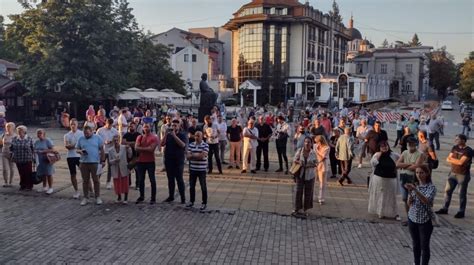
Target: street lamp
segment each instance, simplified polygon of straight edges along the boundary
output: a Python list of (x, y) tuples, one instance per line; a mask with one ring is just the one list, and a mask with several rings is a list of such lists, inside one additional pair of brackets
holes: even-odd
[(287, 105), (287, 101), (288, 95), (287, 96), (288, 92), (288, 82), (286, 79), (284, 83), (285, 85), (285, 106)]

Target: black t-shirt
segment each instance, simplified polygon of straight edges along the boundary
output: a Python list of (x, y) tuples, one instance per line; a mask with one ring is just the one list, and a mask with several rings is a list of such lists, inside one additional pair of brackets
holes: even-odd
[(229, 133), (230, 138), (230, 142), (239, 142), (241, 140), (241, 136), (242, 130), (241, 126), (237, 126), (234, 128), (231, 126), (229, 126), (227, 130), (228, 135)]
[(372, 130), (368, 132), (367, 137), (366, 135), (368, 149), (370, 154), (374, 154), (379, 151), (380, 151), (379, 147), (379, 143), (383, 141), (388, 141), (388, 137), (386, 132), (385, 130), (381, 130), (378, 134), (375, 130)]
[[(265, 124), (261, 125), (259, 123), (254, 126), (258, 129), (259, 138), (265, 138), (272, 135), (272, 133), (273, 133), (271, 128), (268, 124), (264, 123)], [(268, 142), (267, 140), (266, 142)]]
[(323, 126), (319, 126), (318, 128), (312, 127), (310, 130), (311, 134), (314, 136), (321, 135), (325, 136), (325, 130)]
[(459, 174), (466, 175), (469, 173), (472, 162), (472, 159), (474, 155), (474, 153), (473, 149), (468, 146), (463, 147), (465, 148), (461, 148), (457, 145), (452, 147), (451, 153), (453, 154), (453, 158), (457, 159), (461, 159), (463, 155), (464, 156), (468, 157), (467, 161), (462, 165), (461, 166), (455, 165), (452, 164), (452, 172), (456, 174)]
[[(136, 132), (130, 133), (132, 132), (128, 132), (124, 134), (123, 138), (128, 142), (136, 142), (136, 140), (140, 134), (141, 133)], [(136, 156), (137, 154), (135, 150), (135, 146), (133, 144), (132, 146), (132, 150), (133, 156)]]
[(194, 134), (198, 131), (202, 131), (201, 129), (196, 126), (197, 127), (192, 127), (192, 126), (188, 128), (188, 133), (193, 136), (189, 138), (189, 143), (191, 143), (195, 141), (194, 136)]
[[(174, 138), (169, 133), (166, 137), (166, 140), (165, 151), (164, 151), (166, 160), (167, 159), (176, 159), (183, 160), (184, 162), (185, 154), (185, 147), (184, 147), (180, 147)], [(188, 144), (188, 138), (186, 134), (182, 132), (176, 133), (178, 138), (185, 143), (185, 146)]]

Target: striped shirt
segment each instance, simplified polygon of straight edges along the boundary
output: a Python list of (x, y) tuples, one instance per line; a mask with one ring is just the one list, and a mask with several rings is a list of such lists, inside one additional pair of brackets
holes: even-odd
[[(209, 153), (209, 145), (203, 141), (199, 144), (195, 142), (189, 143), (188, 147), (188, 151), (192, 153), (193, 155), (196, 154), (200, 154), (203, 152)], [(208, 162), (207, 157), (207, 156), (200, 160), (189, 160), (189, 163), (190, 171), (207, 171)]]

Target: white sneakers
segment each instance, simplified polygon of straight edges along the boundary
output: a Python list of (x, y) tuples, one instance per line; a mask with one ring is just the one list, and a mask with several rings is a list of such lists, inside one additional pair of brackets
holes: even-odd
[[(80, 204), (82, 206), (86, 205), (88, 204), (88, 200), (87, 198), (83, 198)], [(96, 204), (99, 205), (103, 204), (103, 202), (101, 198), (99, 197), (97, 198), (96, 199)]]
[(81, 192), (77, 191), (73, 194), (73, 198), (75, 199), (79, 199), (80, 197), (80, 193)]
[(358, 167), (358, 169), (361, 169), (362, 168), (362, 164), (359, 164)]
[(87, 198), (83, 198), (80, 204), (82, 206), (83, 206), (87, 205), (88, 201), (88, 199)]
[(107, 182), (106, 187), (109, 191), (112, 187), (112, 183), (111, 182)]
[[(48, 190), (53, 188), (44, 187), (40, 188), (39, 187), (36, 191), (39, 193), (44, 192), (48, 193), (46, 192), (50, 191)], [(48, 194), (50, 194), (49, 192)]]
[(46, 194), (50, 195), (51, 194), (54, 192), (53, 188), (49, 188), (46, 192)]

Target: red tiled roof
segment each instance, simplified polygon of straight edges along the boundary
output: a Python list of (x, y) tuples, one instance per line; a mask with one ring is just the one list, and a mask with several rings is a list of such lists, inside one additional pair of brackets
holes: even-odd
[(243, 6), (246, 7), (251, 6), (270, 5), (275, 5), (294, 6), (299, 6), (304, 5), (297, 0), (253, 0), (252, 2), (245, 5)]

